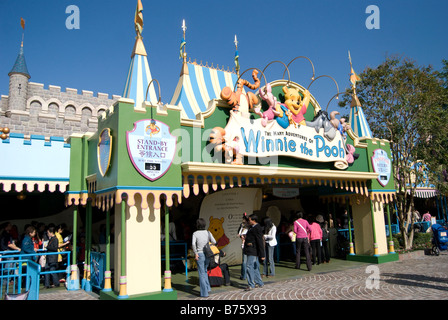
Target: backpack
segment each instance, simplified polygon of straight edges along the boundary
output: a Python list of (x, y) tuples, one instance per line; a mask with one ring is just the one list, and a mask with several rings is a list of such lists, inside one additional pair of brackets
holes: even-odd
[(209, 269), (207, 272), (211, 288), (212, 287), (217, 287), (222, 285), (223, 283), (223, 276), (221, 268), (220, 269), (219, 265), (214, 268)]

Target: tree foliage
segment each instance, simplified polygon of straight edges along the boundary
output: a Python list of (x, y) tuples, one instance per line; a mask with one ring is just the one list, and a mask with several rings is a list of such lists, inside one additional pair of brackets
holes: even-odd
[[(390, 140), (395, 185), (397, 192), (397, 212), (401, 231), (404, 236), (405, 248), (411, 248), (413, 238), (413, 228), (407, 228), (414, 223), (414, 196), (416, 186), (422, 182), (424, 171), (414, 170), (416, 162), (423, 163), (431, 174), (431, 182), (436, 182), (438, 188), (444, 190), (447, 184), (439, 177), (444, 176), (442, 172), (447, 166), (446, 150), (448, 138), (448, 119), (446, 107), (447, 95), (448, 65), (445, 60), (445, 69), (441, 72), (434, 71), (431, 66), (419, 66), (411, 59), (396, 57), (388, 57), (382, 64), (375, 68), (368, 68), (359, 74), (361, 81), (357, 83), (356, 91), (374, 137)], [(352, 90), (348, 89), (340, 106), (350, 105)]]

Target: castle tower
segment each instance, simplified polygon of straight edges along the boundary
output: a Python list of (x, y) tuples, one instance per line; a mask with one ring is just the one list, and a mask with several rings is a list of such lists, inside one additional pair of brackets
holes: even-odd
[(22, 41), (19, 53), (14, 65), (12, 69), (8, 75), (10, 77), (9, 84), (9, 93), (8, 106), (6, 111), (17, 110), (25, 111), (26, 107), (27, 94), (28, 88), (28, 80), (30, 79), (30, 75), (28, 71), (25, 59), (23, 45), (23, 41)]

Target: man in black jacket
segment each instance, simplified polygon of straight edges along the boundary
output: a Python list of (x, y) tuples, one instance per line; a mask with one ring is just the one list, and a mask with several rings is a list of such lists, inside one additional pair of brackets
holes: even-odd
[(247, 277), (248, 285), (245, 290), (249, 291), (257, 287), (263, 287), (263, 283), (261, 277), (259, 269), (259, 258), (264, 261), (265, 257), (265, 251), (263, 235), (263, 231), (262, 227), (258, 223), (258, 218), (254, 213), (249, 218), (250, 228), (245, 236), (245, 240), (244, 245), (243, 252), (247, 257)]
[[(51, 226), (48, 228), (47, 233), (49, 240), (48, 244), (46, 248), (48, 252), (58, 252), (58, 247), (59, 245), (58, 240), (55, 235), (55, 228)], [(58, 255), (55, 254), (51, 255), (46, 255), (46, 264), (45, 271), (56, 271), (58, 264)], [(53, 286), (58, 287), (60, 286), (59, 281), (58, 275), (55, 273), (50, 273), (52, 274), (45, 274), (44, 283), (46, 288), (50, 288), (50, 275), (52, 276)]]

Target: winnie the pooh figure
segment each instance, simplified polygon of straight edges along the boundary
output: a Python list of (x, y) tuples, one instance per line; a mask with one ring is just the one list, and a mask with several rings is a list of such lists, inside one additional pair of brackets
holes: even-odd
[(223, 248), (230, 242), (229, 238), (225, 235), (225, 232), (223, 227), (224, 217), (220, 218), (222, 219), (215, 218), (214, 219), (212, 215), (210, 218), (210, 224), (208, 230), (209, 231), (210, 231), (214, 238), (217, 242), (216, 246), (221, 250)]
[(303, 102), (301, 96), (298, 90), (293, 88), (289, 88), (285, 85), (282, 89), (285, 94), (285, 100), (284, 104), (288, 109), (291, 113), (291, 117), (294, 122), (299, 125), (306, 125), (304, 116), (307, 111), (308, 105), (310, 101), (310, 92), (307, 90), (304, 91), (304, 95)]

